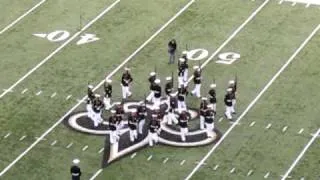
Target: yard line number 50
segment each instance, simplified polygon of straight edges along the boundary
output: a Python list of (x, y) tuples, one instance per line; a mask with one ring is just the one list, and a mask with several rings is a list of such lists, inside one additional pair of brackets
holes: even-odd
[[(233, 52), (227, 52), (219, 54), (218, 59), (216, 62), (216, 63), (229, 65), (240, 59), (240, 54)], [(197, 49), (189, 50), (187, 54), (187, 56), (189, 60), (198, 61), (202, 60), (208, 57), (209, 53), (208, 50), (200, 48)]]

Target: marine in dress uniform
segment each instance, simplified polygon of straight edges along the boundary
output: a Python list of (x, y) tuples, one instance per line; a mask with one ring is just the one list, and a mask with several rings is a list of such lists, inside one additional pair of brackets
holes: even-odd
[(168, 46), (169, 60), (169, 64), (173, 64), (175, 60), (175, 55), (177, 47), (176, 41), (175, 39), (171, 39), (173, 40), (169, 41)]
[(217, 101), (216, 96), (216, 92), (215, 87), (216, 89), (216, 84), (211, 84), (210, 87), (210, 89), (208, 93), (209, 97), (209, 105), (207, 106), (211, 107), (212, 107), (212, 108), (216, 114), (216, 105)]
[(73, 165), (71, 166), (70, 171), (72, 179), (73, 180), (80, 180), (81, 174), (82, 174), (81, 171), (80, 167), (78, 166), (80, 162), (80, 160), (78, 159), (74, 159), (73, 161)]
[(233, 99), (232, 94), (232, 89), (230, 88), (227, 89), (227, 94), (225, 95), (224, 102), (226, 107), (225, 116), (229, 119), (227, 120), (232, 120), (232, 97)]
[(186, 111), (182, 111), (179, 116), (179, 120), (180, 132), (181, 139), (183, 142), (186, 141), (186, 136), (188, 132), (188, 118), (189, 118)]
[(138, 117), (138, 128), (139, 134), (143, 134), (143, 128), (145, 124), (147, 113), (146, 108), (146, 104), (143, 102), (142, 102), (137, 109)]
[(155, 72), (151, 72), (149, 77), (148, 80), (150, 84), (149, 88), (150, 90), (150, 92), (146, 99), (146, 100), (150, 102), (154, 96), (154, 90), (155, 82), (154, 82), (156, 79), (156, 74)]
[(185, 84), (184, 81), (186, 67), (184, 63), (185, 61), (185, 59), (184, 58), (180, 58), (179, 61), (180, 62), (178, 66), (178, 85), (179, 87)]
[(149, 146), (153, 146), (155, 144), (153, 143), (158, 143), (159, 139), (158, 135), (158, 131), (160, 127), (158, 123), (156, 118), (153, 117), (150, 123), (149, 128), (148, 141), (149, 139)]
[(93, 101), (92, 107), (93, 117), (92, 119), (94, 124), (94, 127), (98, 127), (99, 124), (102, 123), (102, 118), (101, 116), (103, 108), (104, 110), (104, 105), (101, 99), (100, 100), (100, 95), (96, 94), (98, 95), (95, 95), (96, 97)]
[(116, 111), (117, 125), (117, 134), (120, 134), (120, 130), (123, 126), (123, 117), (125, 112), (124, 111), (123, 106), (122, 104), (118, 104), (116, 107)]
[(93, 119), (92, 105), (93, 99), (94, 101), (95, 96), (93, 92), (93, 87), (92, 85), (88, 85), (87, 94), (87, 101), (86, 105), (87, 113), (89, 114), (87, 114), (90, 119)]
[(170, 96), (170, 100), (169, 107), (167, 109), (167, 114), (165, 116), (166, 120), (168, 124), (168, 125), (172, 125), (172, 121), (174, 124), (178, 124), (178, 120), (175, 115), (175, 110), (176, 110), (178, 105), (177, 104), (177, 99), (175, 95), (175, 94), (172, 93)]
[(186, 88), (183, 84), (179, 89), (178, 87), (178, 109), (179, 113), (184, 110), (186, 111), (187, 109), (186, 102), (185, 102), (186, 100), (186, 96), (188, 95), (187, 86)]
[(193, 94), (191, 95), (194, 95), (199, 98), (201, 97), (201, 78), (202, 80), (201, 74), (201, 70), (199, 66), (194, 66), (193, 69), (195, 70), (194, 73), (193, 79), (194, 83), (194, 88), (191, 93)]
[(214, 114), (215, 114), (213, 109), (212, 108), (211, 106), (206, 112), (205, 115), (205, 124), (207, 132), (207, 136), (212, 138), (213, 137), (214, 121)]
[(110, 137), (110, 143), (113, 144), (117, 142), (118, 142), (119, 138), (118, 134), (117, 133), (117, 121), (116, 112), (115, 110), (111, 110), (111, 115), (108, 120), (109, 121)]
[(104, 99), (105, 109), (108, 110), (111, 108), (111, 104), (112, 90), (112, 80), (108, 79), (106, 79), (104, 85)]
[(161, 101), (162, 87), (161, 89), (160, 82), (161, 82), (160, 79), (156, 79), (155, 81), (154, 92), (153, 102), (155, 107), (160, 107)]
[(236, 113), (235, 111), (236, 99), (237, 83), (236, 81), (232, 80), (231, 81), (230, 79), (228, 88), (230, 88), (233, 90), (231, 91), (232, 97), (232, 107), (231, 111), (234, 115)]
[(125, 68), (125, 72), (123, 73), (121, 81), (122, 89), (122, 93), (123, 99), (125, 99), (131, 96), (132, 94), (132, 92), (130, 90), (130, 86), (133, 80), (133, 79), (130, 73), (129, 72), (130, 69), (129, 68)]
[(172, 77), (168, 76), (167, 78), (166, 76), (166, 81), (167, 81), (165, 85), (165, 89), (166, 99), (167, 97), (166, 102), (167, 106), (169, 106), (170, 100), (170, 96), (173, 90), (173, 84)]
[(205, 119), (206, 113), (208, 109), (208, 103), (207, 98), (203, 97), (201, 100), (200, 107), (199, 116), (200, 114), (200, 129), (204, 129), (205, 127)]
[(135, 109), (133, 109), (129, 115), (128, 118), (129, 133), (130, 137), (130, 141), (133, 142), (137, 139), (138, 135), (137, 130), (138, 123), (137, 110)]

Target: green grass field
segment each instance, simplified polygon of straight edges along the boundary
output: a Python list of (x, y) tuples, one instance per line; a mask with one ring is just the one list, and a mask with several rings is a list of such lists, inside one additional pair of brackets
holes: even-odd
[[(244, 0), (122, 0), (71, 41), (64, 45), (72, 36), (88, 24), (115, 1), (111, 0), (57, 0), (44, 3), (0, 35), (0, 125), (0, 179), (60, 180), (71, 179), (69, 170), (72, 159), (77, 158), (81, 160), (80, 166), (83, 172), (82, 179), (140, 179), (185, 179), (194, 169), (191, 179), (216, 179), (223, 180), (236, 179), (281, 179), (311, 139), (320, 126), (318, 106), (320, 84), (317, 82), (320, 74), (318, 70), (319, 62), (320, 34), (318, 30), (297, 55), (297, 50), (319, 24), (319, 6), (276, 1)], [(178, 148), (161, 145), (139, 150), (134, 158), (127, 156), (106, 167), (95, 177), (91, 178), (101, 168), (102, 156), (100, 149), (104, 147), (106, 137), (85, 134), (74, 131), (61, 122), (64, 114), (85, 110), (85, 105), (77, 102), (85, 96), (88, 82), (94, 85), (99, 84), (108, 74), (112, 73), (113, 87), (113, 100), (121, 100), (121, 91), (120, 80), (124, 66), (130, 67), (134, 79), (132, 100), (142, 100), (149, 87), (147, 76), (156, 66), (162, 80), (176, 70), (177, 65), (168, 65), (167, 44), (172, 37), (177, 40), (179, 54), (188, 43), (188, 49), (206, 49), (210, 55), (199, 62), (205, 64), (203, 74), (202, 95), (206, 95), (214, 78), (217, 84), (217, 115), (215, 125), (225, 136), (219, 144), (192, 148)], [(319, 138), (316, 138), (293, 169), (288, 178), (295, 179), (316, 180), (320, 178)], [(41, 1), (32, 0), (18, 1), (1, 0), (0, 5), (0, 31)], [(229, 132), (228, 129), (234, 126), (223, 117), (224, 109), (223, 99), (228, 80), (232, 79), (236, 73), (238, 77), (239, 83), (236, 120), (240, 117), (237, 125)], [(228, 52), (240, 53), (241, 58), (230, 65), (214, 63), (219, 59), (217, 55), (208, 59), (214, 52), (218, 54)], [(52, 42), (47, 39), (34, 36), (35, 32), (48, 34), (58, 30), (68, 31), (71, 36), (58, 42)], [(268, 83), (293, 55), (292, 61), (270, 85), (258, 100), (251, 106), (253, 101)], [(95, 34), (100, 40), (82, 45), (75, 44), (84, 33)], [(194, 97), (189, 96), (187, 100), (189, 107), (197, 108), (200, 102)], [(193, 3), (171, 22), (169, 20), (190, 2)], [(148, 41), (167, 21), (169, 25)], [(208, 158), (203, 159), (212, 148), (216, 148)], [(190, 67), (198, 65), (198, 61), (190, 61)], [(113, 71), (126, 60), (119, 70)], [(100, 86), (95, 92), (103, 93)], [(205, 161), (201, 166), (197, 166), (201, 160)], [(142, 45), (144, 47), (131, 56)], [(153, 159), (147, 161), (151, 154)], [(164, 158), (169, 160), (163, 164)]]

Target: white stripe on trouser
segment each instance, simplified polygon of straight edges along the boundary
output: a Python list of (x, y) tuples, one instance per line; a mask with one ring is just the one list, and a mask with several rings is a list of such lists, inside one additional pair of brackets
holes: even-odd
[(119, 138), (118, 134), (117, 136), (117, 131), (116, 130), (112, 130), (110, 133), (110, 143), (113, 144), (117, 142)]
[(226, 106), (226, 109), (225, 114), (230, 121), (232, 118), (232, 114), (231, 116), (232, 112), (232, 106)]
[(149, 141), (149, 146), (153, 146), (154, 142), (157, 143), (158, 143), (159, 137), (158, 139), (158, 134), (155, 132), (153, 133), (149, 131), (148, 139)]
[(195, 84), (194, 88), (191, 93), (199, 98), (201, 97), (201, 84)]
[(201, 115), (200, 116), (200, 129), (204, 129), (205, 127), (204, 128), (205, 122), (205, 117)]
[(99, 113), (93, 112), (92, 116), (93, 115), (92, 121), (93, 119), (94, 127), (96, 127), (102, 122), (101, 113)]
[(214, 123), (205, 123), (207, 132), (207, 136), (209, 137), (213, 137), (213, 135)]
[(154, 92), (152, 90), (146, 98), (147, 101), (153, 101), (153, 99), (152, 99), (154, 96)]
[(88, 119), (89, 117), (92, 121), (93, 117), (93, 113), (92, 106), (91, 104), (87, 104), (86, 106), (87, 112)]
[(176, 124), (178, 123), (178, 120), (173, 112), (168, 112), (167, 116), (166, 114), (165, 117), (166, 119), (168, 124), (171, 125), (172, 125), (172, 121), (175, 125)]
[(160, 107), (161, 102), (160, 98), (154, 97), (153, 98), (153, 104), (154, 102), (153, 107)]
[(186, 141), (186, 135), (188, 132), (188, 128), (180, 128), (180, 133), (181, 139), (182, 141)]
[(185, 69), (183, 79), (185, 86), (188, 82), (188, 69)]
[(132, 93), (130, 91), (130, 87), (128, 86), (123, 86), (122, 84), (122, 93), (123, 99), (125, 99), (130, 96), (131, 96)]
[(184, 77), (182, 76), (178, 76), (178, 85), (180, 88), (183, 84), (184, 86)]
[(185, 101), (179, 101), (178, 99), (178, 111), (181, 112), (184, 110), (188, 110), (187, 109)]
[(232, 99), (232, 107), (231, 112), (234, 113), (235, 113), (235, 111), (236, 99)]
[(138, 128), (139, 134), (142, 134), (143, 132), (143, 128), (145, 123), (145, 119), (141, 119), (143, 120), (140, 120), (138, 124)]
[(104, 97), (104, 101), (105, 109), (108, 110), (111, 108), (111, 99), (108, 97)]
[(119, 136), (120, 132), (120, 131), (123, 126), (123, 122), (121, 121), (120, 120), (119, 124), (115, 125), (117, 126), (117, 133)]
[(135, 128), (134, 130), (130, 129), (129, 131), (130, 137), (130, 141), (133, 142), (136, 138), (137, 140), (137, 131)]
[(208, 106), (208, 108), (212, 108), (214, 111), (215, 113), (216, 111), (216, 103), (210, 103)]

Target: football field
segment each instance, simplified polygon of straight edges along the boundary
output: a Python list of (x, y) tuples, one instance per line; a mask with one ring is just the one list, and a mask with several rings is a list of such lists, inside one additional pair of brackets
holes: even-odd
[[(275, 179), (320, 180), (320, 122), (319, 118), (320, 82), (319, 59), (320, 53), (320, 3), (312, 0), (95, 0), (88, 1), (80, 0), (1, 0), (0, 7), (0, 179), (61, 180), (70, 179), (70, 168), (72, 159), (79, 158), (82, 172), (81, 179), (113, 180), (126, 179), (147, 180), (151, 179), (172, 180), (181, 179), (210, 180)], [(122, 97), (120, 82), (124, 67), (129, 67), (134, 80), (131, 88), (133, 93), (129, 101), (141, 101), (149, 91), (148, 77), (150, 72), (156, 70), (163, 86), (167, 76), (174, 72), (175, 89), (177, 85), (177, 64), (168, 65), (167, 43), (174, 38), (178, 42), (178, 54), (187, 49), (190, 57), (189, 66), (189, 91), (193, 89), (192, 74), (192, 66), (201, 64), (203, 80), (201, 90), (202, 96), (206, 96), (210, 85), (214, 80), (217, 85), (217, 114), (215, 118), (215, 128), (221, 132), (220, 139), (208, 145), (196, 147), (177, 147), (165, 145), (160, 143), (153, 147), (145, 147), (131, 152), (107, 166), (104, 164), (109, 138), (105, 135), (98, 135), (87, 129), (81, 130), (70, 127), (69, 120), (72, 115), (86, 111), (85, 102), (88, 82), (94, 86), (95, 93), (103, 94), (103, 84), (106, 77), (113, 80), (113, 102), (121, 101)], [(238, 77), (237, 105), (233, 123), (224, 118), (225, 107), (223, 100), (229, 80)], [(187, 104), (190, 109), (198, 109), (200, 101), (196, 97), (188, 96)], [(197, 119), (189, 125), (195, 129), (200, 125)], [(104, 118), (108, 117), (108, 112), (104, 112)]]

